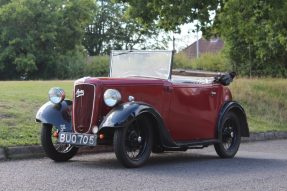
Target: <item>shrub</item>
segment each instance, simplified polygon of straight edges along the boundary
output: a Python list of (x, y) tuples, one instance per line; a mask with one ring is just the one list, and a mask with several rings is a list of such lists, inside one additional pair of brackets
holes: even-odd
[(192, 60), (188, 58), (186, 54), (182, 53), (177, 53), (176, 55), (175, 53), (174, 60), (174, 64), (173, 68), (191, 69), (193, 69), (192, 62)]
[(85, 54), (81, 49), (77, 49), (77, 50), (68, 51), (66, 54), (62, 55), (60, 55), (57, 61), (56, 68), (56, 78), (61, 79), (72, 79), (81, 77), (84, 73), (85, 63)]
[(98, 56), (90, 57), (90, 61), (86, 63), (84, 71), (85, 76), (92, 76), (97, 77), (104, 76), (108, 76), (109, 70), (109, 56), (105, 55), (103, 56)]
[(230, 64), (228, 59), (221, 53), (213, 54), (215, 53), (204, 53), (206, 54), (202, 54), (199, 58), (194, 60), (193, 64), (196, 70), (197, 69), (202, 70), (206, 70), (220, 72), (230, 71), (232, 69), (231, 64)]
[(57, 66), (56, 74), (56, 78), (61, 79), (74, 79), (79, 78), (85, 76), (92, 76), (96, 77), (103, 76), (107, 76), (109, 71), (109, 56), (105, 55), (106, 56), (99, 56), (87, 57), (87, 56), (83, 51), (77, 50), (79, 51), (72, 51), (60, 56), (58, 62), (57, 60), (56, 68)]
[(229, 61), (225, 56), (223, 53), (216, 53), (218, 54), (213, 53), (209, 53), (201, 54), (199, 58), (197, 59), (190, 59), (183, 53), (179, 53), (175, 55), (174, 62), (175, 65), (174, 68), (193, 69), (196, 70), (204, 70), (220, 72), (231, 71), (232, 67)]

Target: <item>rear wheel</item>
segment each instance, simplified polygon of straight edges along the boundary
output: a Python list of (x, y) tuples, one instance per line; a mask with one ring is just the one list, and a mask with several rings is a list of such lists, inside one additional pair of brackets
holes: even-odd
[(117, 129), (114, 134), (114, 149), (117, 159), (126, 167), (131, 168), (138, 167), (144, 164), (148, 159), (150, 155), (152, 146), (152, 127), (150, 121), (142, 116), (138, 118), (128, 126), (123, 128)]
[(220, 142), (214, 145), (216, 151), (218, 155), (222, 158), (233, 158), (237, 152), (239, 148), (241, 140), (240, 129), (240, 123), (238, 118), (236, 114), (232, 112), (228, 112), (223, 118), (222, 126), (220, 127), (221, 129), (221, 138)]
[(66, 161), (70, 159), (77, 153), (78, 149), (78, 148), (68, 144), (57, 144), (57, 138), (52, 135), (57, 131), (52, 125), (44, 124), (43, 125), (41, 133), (41, 142), (44, 150), (48, 157), (55, 161), (62, 162), (62, 161)]

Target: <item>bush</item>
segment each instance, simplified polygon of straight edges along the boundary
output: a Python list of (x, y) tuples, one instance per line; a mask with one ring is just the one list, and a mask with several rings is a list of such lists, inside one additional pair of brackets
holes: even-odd
[(191, 69), (194, 69), (192, 65), (192, 60), (187, 57), (186, 54), (182, 53), (177, 53), (177, 55), (176, 53), (174, 57), (174, 61), (173, 65), (174, 64), (173, 68)]
[(95, 77), (104, 76), (108, 76), (109, 70), (109, 56), (105, 55), (106, 56), (99, 56), (87, 57), (83, 50), (79, 49), (76, 51), (72, 51), (68, 52), (64, 55), (59, 56), (59, 58), (57, 61), (56, 68), (56, 78), (61, 79), (74, 79), (79, 78), (85, 76), (91, 76)]
[(232, 70), (231, 64), (230, 64), (228, 59), (222, 54), (224, 53), (219, 53), (215, 54), (211, 53), (205, 53), (207, 54), (202, 54), (199, 58), (194, 60), (193, 64), (195, 68), (196, 69), (214, 71), (219, 72), (223, 72)]
[(90, 57), (90, 59), (91, 61), (86, 63), (84, 71), (85, 76), (92, 76), (97, 77), (104, 76), (108, 76), (109, 72), (109, 56), (105, 55), (103, 56), (98, 56)]
[(60, 55), (57, 61), (56, 68), (56, 78), (61, 79), (71, 79), (78, 78), (84, 75), (84, 69), (86, 64), (85, 57), (86, 57), (84, 52), (80, 49), (75, 49), (77, 50), (69, 51), (64, 55)]
[(175, 55), (174, 64), (175, 64), (174, 68), (192, 69), (195, 70), (203, 70), (219, 72), (223, 72), (232, 70), (232, 67), (228, 59), (225, 57), (223, 53), (216, 53), (218, 54), (211, 53), (207, 53), (203, 54), (197, 59), (190, 59), (183, 53), (179, 53)]

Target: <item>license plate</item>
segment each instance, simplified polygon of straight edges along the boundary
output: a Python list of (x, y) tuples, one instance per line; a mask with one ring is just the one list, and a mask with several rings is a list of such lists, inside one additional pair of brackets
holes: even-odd
[(82, 146), (96, 146), (97, 137), (95, 135), (87, 134), (70, 133), (66, 132), (59, 132), (58, 139), (58, 143), (63, 144), (79, 145)]

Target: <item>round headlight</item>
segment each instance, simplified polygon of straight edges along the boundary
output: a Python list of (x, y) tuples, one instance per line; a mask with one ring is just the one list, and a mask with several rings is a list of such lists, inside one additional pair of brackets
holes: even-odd
[(121, 99), (121, 95), (119, 91), (114, 89), (107, 89), (104, 94), (104, 101), (107, 106), (112, 107), (116, 105)]
[(54, 87), (50, 89), (48, 93), (49, 97), (49, 99), (52, 103), (57, 104), (62, 102), (65, 98), (65, 94), (64, 90), (58, 87)]

